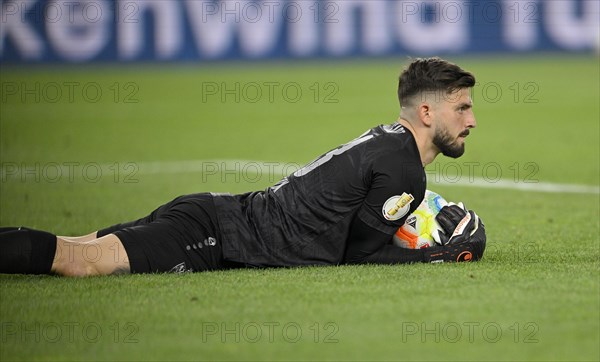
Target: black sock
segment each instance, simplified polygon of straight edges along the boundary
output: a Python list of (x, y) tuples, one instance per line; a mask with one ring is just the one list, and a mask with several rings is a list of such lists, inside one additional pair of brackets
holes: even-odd
[(26, 228), (4, 228), (0, 235), (0, 273), (41, 274), (49, 274), (51, 269), (56, 250), (56, 236), (50, 233)]

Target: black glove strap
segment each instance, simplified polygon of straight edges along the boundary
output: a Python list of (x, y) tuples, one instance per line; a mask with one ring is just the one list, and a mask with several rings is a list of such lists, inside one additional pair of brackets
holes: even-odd
[(486, 239), (485, 228), (480, 219), (477, 229), (474, 234), (465, 239), (461, 242), (442, 246), (437, 246), (424, 249), (424, 262), (436, 263), (439, 262), (456, 262), (477, 261), (481, 259), (485, 250), (486, 244)]

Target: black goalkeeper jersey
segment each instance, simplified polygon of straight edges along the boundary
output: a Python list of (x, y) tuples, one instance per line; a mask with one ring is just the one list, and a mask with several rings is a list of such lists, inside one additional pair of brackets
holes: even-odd
[(243, 263), (249, 266), (287, 266), (340, 264), (343, 260), (351, 227), (358, 217), (366, 225), (391, 236), (401, 226), (408, 215), (417, 208), (425, 195), (426, 179), (416, 142), (412, 134), (397, 122), (391, 125), (375, 127), (352, 141), (328, 152), (266, 190), (237, 195), (213, 194), (222, 236), (223, 255), (226, 260)]

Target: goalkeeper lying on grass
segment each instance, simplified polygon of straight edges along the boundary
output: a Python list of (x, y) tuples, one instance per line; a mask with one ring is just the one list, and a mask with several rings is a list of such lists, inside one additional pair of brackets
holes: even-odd
[(439, 245), (423, 249), (404, 249), (391, 243), (392, 236), (423, 200), (426, 188), (425, 167), (440, 153), (456, 159), (464, 153), (465, 139), (476, 125), (470, 92), (475, 83), (474, 75), (440, 58), (415, 59), (400, 75), (398, 93), (401, 109), (399, 120), (390, 125), (375, 127), (350, 142), (328, 152), (266, 190), (237, 195), (204, 193), (182, 196), (158, 208), (142, 219), (109, 227), (82, 237), (65, 237), (27, 228), (0, 228), (0, 273), (54, 274), (77, 276), (135, 273), (201, 271), (243, 267), (268, 267), (370, 263), (394, 264), (398, 263), (479, 260), (484, 252), (486, 240), (483, 223), (474, 212), (454, 204), (443, 207), (436, 218), (441, 226)]

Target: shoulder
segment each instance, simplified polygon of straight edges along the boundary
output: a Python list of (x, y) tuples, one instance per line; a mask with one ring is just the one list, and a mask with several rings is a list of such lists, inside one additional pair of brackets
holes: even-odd
[(411, 154), (418, 153), (418, 151), (414, 137), (410, 131), (397, 122), (390, 125), (381, 125), (369, 130), (372, 137), (369, 143), (372, 152), (388, 153), (392, 151), (399, 152), (403, 154)]
[(373, 162), (375, 170), (381, 170), (392, 171), (390, 170), (402, 171), (417, 169), (421, 169), (422, 165), (419, 152), (414, 138), (411, 132), (398, 123), (387, 126), (380, 126), (373, 129), (374, 133), (374, 137), (367, 150)]

